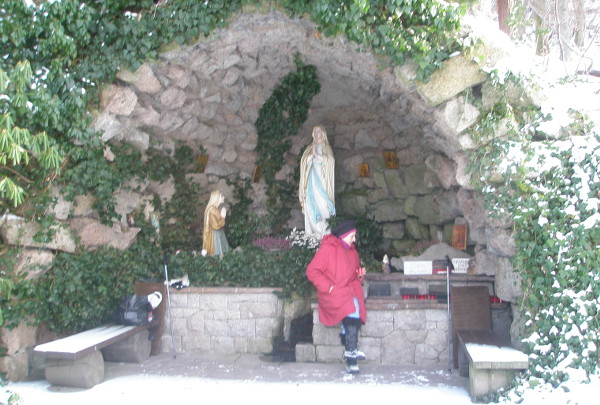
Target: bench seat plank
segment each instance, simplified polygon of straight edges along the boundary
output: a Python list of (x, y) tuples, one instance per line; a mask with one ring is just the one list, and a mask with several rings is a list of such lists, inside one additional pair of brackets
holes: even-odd
[(526, 369), (528, 366), (528, 356), (510, 345), (510, 341), (500, 336), (489, 331), (466, 331), (462, 330), (457, 332), (459, 342), (465, 349), (465, 354), (470, 362), (475, 369)]
[(136, 326), (114, 325), (105, 325), (57, 340), (39, 345), (34, 348), (34, 352), (41, 354), (48, 358), (74, 360), (82, 357), (90, 353), (101, 349), (128, 337), (136, 334), (149, 327), (148, 325), (140, 326)]
[(472, 367), (476, 369), (528, 369), (528, 356), (520, 351), (511, 347), (471, 343), (465, 345), (467, 355), (472, 363)]

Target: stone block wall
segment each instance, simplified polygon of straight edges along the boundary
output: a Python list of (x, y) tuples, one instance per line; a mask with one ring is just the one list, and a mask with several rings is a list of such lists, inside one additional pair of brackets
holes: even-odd
[[(270, 353), (273, 349), (274, 341), (282, 335), (284, 319), (284, 302), (274, 294), (282, 289), (266, 288), (255, 288), (203, 287), (201, 288), (188, 288), (180, 290), (170, 289), (171, 304), (167, 314), (162, 343), (163, 351), (170, 351), (174, 342), (176, 352), (210, 351), (220, 353)], [(173, 343), (170, 326), (171, 321), (173, 326)]]
[[(394, 302), (384, 299), (379, 300), (371, 298), (366, 303), (368, 314), (367, 323), (360, 329), (359, 348), (365, 352), (369, 361), (384, 364), (417, 364), (422, 365), (443, 364), (448, 362), (447, 341), (448, 326), (447, 305), (434, 302)], [(319, 323), (317, 304), (313, 304), (313, 343), (299, 343), (296, 347), (296, 360), (306, 362), (339, 362), (343, 352), (339, 337), (340, 326), (326, 327)]]

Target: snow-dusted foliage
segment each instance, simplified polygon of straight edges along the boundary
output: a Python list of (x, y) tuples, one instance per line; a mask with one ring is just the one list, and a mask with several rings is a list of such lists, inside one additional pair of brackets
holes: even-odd
[[(562, 128), (561, 140), (545, 138), (539, 131), (521, 132), (511, 140), (496, 140), (487, 145), (494, 152), (498, 172), (493, 183), (484, 176), (479, 177), (486, 185), (483, 189), (492, 212), (512, 215), (514, 223), (517, 252), (512, 265), (522, 275), (523, 295), (519, 304), (526, 320), (527, 334), (524, 341), (530, 360), (530, 369), (524, 374), (520, 385), (508, 394), (512, 401), (526, 389), (543, 386), (568, 388), (570, 384), (585, 383), (599, 374), (600, 316), (600, 276), (598, 272), (600, 265), (600, 136), (586, 118), (572, 111), (573, 124)], [(498, 173), (504, 181), (498, 181)]]

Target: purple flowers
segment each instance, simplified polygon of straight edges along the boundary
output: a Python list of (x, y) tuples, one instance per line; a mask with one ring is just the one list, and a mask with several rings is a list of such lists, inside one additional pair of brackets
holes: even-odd
[(285, 238), (277, 237), (263, 237), (257, 239), (253, 241), (253, 245), (267, 250), (277, 251), (278, 250), (290, 250), (291, 246), (289, 242)]

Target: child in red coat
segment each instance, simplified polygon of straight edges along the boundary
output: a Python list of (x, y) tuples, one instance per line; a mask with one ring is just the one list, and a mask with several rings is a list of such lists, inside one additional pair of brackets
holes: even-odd
[(357, 361), (366, 359), (364, 353), (358, 350), (358, 337), (360, 326), (366, 322), (366, 312), (362, 282), (366, 271), (360, 265), (359, 257), (355, 247), (356, 233), (357, 232), (355, 222), (351, 220), (346, 220), (332, 230), (332, 233), (324, 236), (320, 246), (306, 270), (307, 277), (317, 289), (319, 318), (321, 323), (327, 326), (342, 324), (342, 342), (345, 347), (344, 355), (347, 372), (354, 374), (359, 373)]

